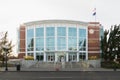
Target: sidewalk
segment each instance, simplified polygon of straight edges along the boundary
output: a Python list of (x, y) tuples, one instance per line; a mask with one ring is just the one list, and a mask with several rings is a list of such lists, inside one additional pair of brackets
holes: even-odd
[[(63, 68), (59, 69), (51, 68), (21, 68), (20, 71), (114, 71), (114, 69), (110, 69), (100, 68)], [(8, 67), (8, 71), (17, 71), (16, 68), (17, 67)], [(5, 71), (5, 67), (3, 67), (1, 68), (0, 66), (0, 71)], [(115, 70), (118, 71), (120, 71), (120, 69)]]

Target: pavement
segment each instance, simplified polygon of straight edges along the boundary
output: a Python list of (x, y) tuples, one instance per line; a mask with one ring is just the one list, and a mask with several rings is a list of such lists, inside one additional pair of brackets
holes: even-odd
[(96, 71), (75, 71), (71, 72), (67, 71), (1, 71), (0, 74), (0, 80), (120, 80), (120, 72), (118, 71), (110, 71), (112, 72), (108, 71), (98, 71), (100, 72)]
[[(97, 68), (59, 68), (61, 69), (57, 68), (56, 69), (54, 68), (25, 68), (21, 67), (20, 70), (21, 71), (116, 71), (113, 69)], [(8, 67), (8, 71), (17, 71), (17, 68), (15, 67)], [(5, 67), (0, 67), (0, 71), (5, 71)], [(117, 72), (118, 71), (120, 71), (120, 69), (116, 69)]]

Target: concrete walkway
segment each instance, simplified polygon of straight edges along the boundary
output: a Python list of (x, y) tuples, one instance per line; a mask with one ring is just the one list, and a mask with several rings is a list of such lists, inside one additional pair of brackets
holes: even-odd
[[(110, 69), (100, 68), (59, 68), (61, 69), (55, 68), (57, 69), (53, 68), (21, 68), (20, 71), (114, 71), (114, 69)], [(8, 67), (8, 71), (17, 71), (16, 67)], [(5, 67), (0, 67), (0, 71), (5, 71)], [(118, 71), (120, 71), (120, 69), (115, 70)]]

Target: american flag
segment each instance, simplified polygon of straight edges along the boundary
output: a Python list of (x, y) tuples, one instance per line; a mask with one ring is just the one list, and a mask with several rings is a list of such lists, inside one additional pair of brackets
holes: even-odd
[(96, 8), (94, 8), (93, 13), (92, 15), (95, 16), (96, 14)]

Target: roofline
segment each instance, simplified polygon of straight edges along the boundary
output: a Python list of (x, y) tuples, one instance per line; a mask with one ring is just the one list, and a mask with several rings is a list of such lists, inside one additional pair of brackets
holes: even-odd
[(89, 22), (85, 22), (72, 20), (42, 20), (38, 21), (33, 21), (25, 23), (23, 24), (26, 26), (36, 25), (50, 23), (67, 23), (74, 24), (87, 25), (89, 24)]

